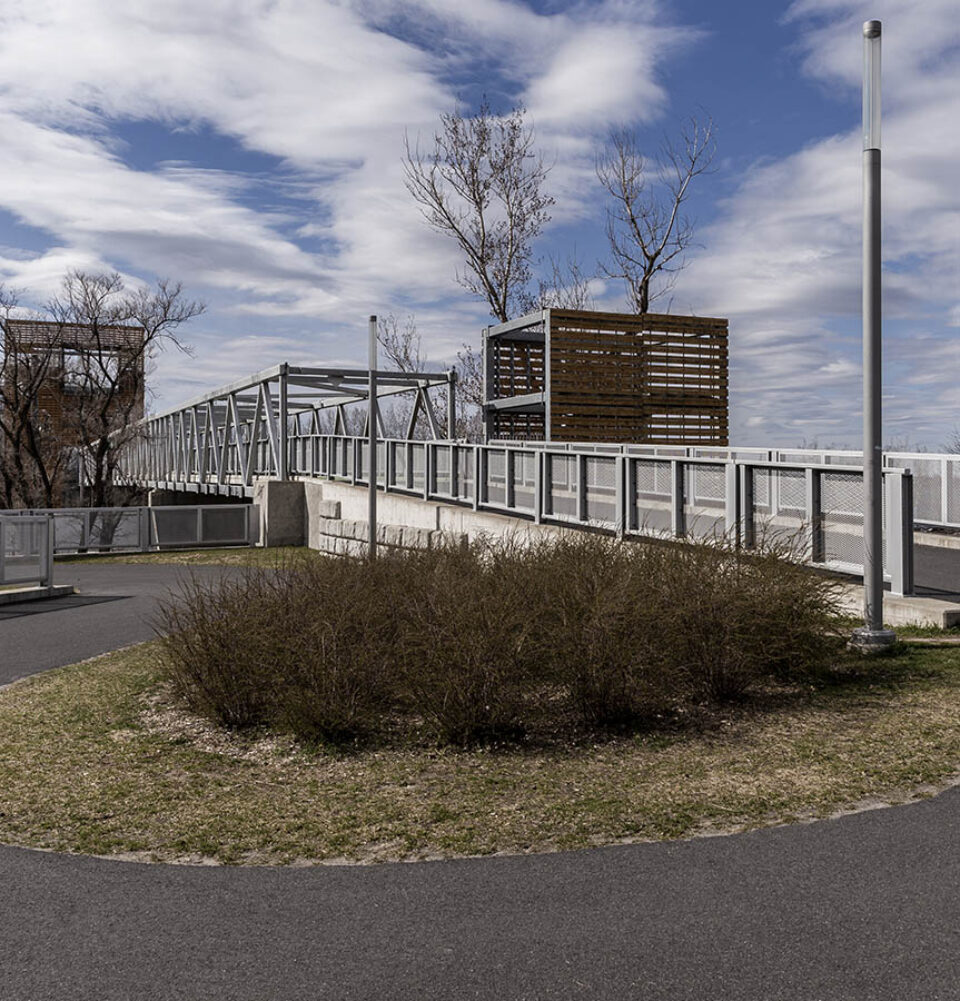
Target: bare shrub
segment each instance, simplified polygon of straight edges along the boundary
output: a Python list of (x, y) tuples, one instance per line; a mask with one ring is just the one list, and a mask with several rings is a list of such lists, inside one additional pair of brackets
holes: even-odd
[(177, 691), (193, 709), (232, 727), (267, 722), (308, 740), (344, 743), (393, 735), (462, 745), (517, 735), (546, 721), (552, 733), (571, 736), (571, 709), (591, 727), (646, 722), (685, 703), (736, 699), (756, 687), (810, 676), (827, 664), (837, 649), (829, 630), (836, 611), (836, 584), (790, 561), (796, 554), (769, 544), (748, 553), (719, 539), (706, 546), (621, 541), (581, 532), (531, 544), (508, 540), (413, 552), (385, 553), (373, 563), (315, 555), (204, 588), (195, 579), (185, 586), (185, 601), (163, 607), (164, 661)]
[(272, 625), (277, 602), (271, 599), (276, 589), (267, 572), (248, 570), (240, 576), (205, 585), (195, 574), (182, 582), (179, 600), (162, 602), (157, 616), (165, 669), (175, 691), (193, 711), (231, 727), (243, 727), (263, 722), (269, 707), (271, 659), (268, 654), (273, 638)]
[(408, 710), (421, 716), (433, 736), (442, 742), (461, 744), (518, 734), (522, 729), (528, 680), (522, 661), (526, 634), (537, 626), (526, 605), (520, 605), (505, 569), (514, 568), (523, 557), (518, 550), (499, 550), (483, 542), (474, 545), (409, 554), (405, 560), (404, 587), (398, 597), (398, 612), (401, 622), (401, 697)]

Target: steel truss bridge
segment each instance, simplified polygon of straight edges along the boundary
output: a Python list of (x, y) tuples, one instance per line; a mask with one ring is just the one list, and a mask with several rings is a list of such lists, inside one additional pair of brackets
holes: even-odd
[[(816, 565), (853, 573), (863, 572), (863, 478), (861, 453), (840, 451), (499, 441), (475, 444), (455, 440), (456, 380), (454, 372), (416, 374), (377, 372), (378, 486), (386, 491), (544, 522), (605, 529), (622, 534), (704, 539), (723, 532), (747, 546), (776, 533), (802, 538), (808, 561)], [(357, 410), (367, 411), (369, 372), (364, 369), (307, 368), (283, 363), (143, 421), (143, 434), (129, 444), (122, 464), (125, 480), (141, 487), (250, 498), (256, 480), (318, 478), (361, 486), (369, 469), (368, 428)], [(913, 523), (960, 529), (960, 456), (888, 452), (884, 465), (884, 571), (894, 593), (911, 593), (913, 586)], [(382, 413), (384, 399), (405, 396), (410, 410), (403, 435), (387, 436)], [(432, 396), (444, 396), (442, 420)], [(418, 426), (431, 438), (414, 438)]]

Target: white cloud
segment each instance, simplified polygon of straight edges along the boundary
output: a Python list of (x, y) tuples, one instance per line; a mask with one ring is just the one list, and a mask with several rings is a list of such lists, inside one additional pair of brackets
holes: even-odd
[(884, 79), (885, 90), (883, 171), (886, 427), (937, 447), (958, 417), (956, 341), (949, 328), (960, 314), (960, 211), (956, 194), (956, 163), (960, 158), (960, 66), (951, 57), (959, 37), (953, 2), (874, 2), (868, 6), (853, 0), (799, 0), (789, 12), (800, 31), (805, 70), (822, 82), (850, 87), (851, 131), (825, 138), (781, 160), (755, 166), (713, 224), (698, 235), (705, 247), (682, 277), (683, 302), (675, 305), (731, 318), (733, 438), (763, 444), (795, 443), (816, 429), (855, 445), (860, 438), (861, 154), (858, 94), (861, 65), (860, 22), (875, 15), (885, 20)]

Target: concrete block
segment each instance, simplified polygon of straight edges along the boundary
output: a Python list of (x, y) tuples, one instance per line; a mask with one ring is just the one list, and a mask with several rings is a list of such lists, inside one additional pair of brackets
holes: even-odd
[(306, 505), (304, 484), (299, 481), (287, 481), (259, 478), (254, 482), (254, 504), (259, 505), (261, 522), (261, 539), (264, 546), (303, 545), (306, 540)]
[[(883, 600), (883, 624), (892, 627), (907, 625), (931, 626), (944, 629), (960, 625), (960, 604), (953, 603), (932, 598), (915, 596), (901, 597), (885, 594)], [(859, 616), (863, 614), (864, 590), (861, 585), (849, 585), (844, 588), (841, 604), (842, 609), (852, 615)]]

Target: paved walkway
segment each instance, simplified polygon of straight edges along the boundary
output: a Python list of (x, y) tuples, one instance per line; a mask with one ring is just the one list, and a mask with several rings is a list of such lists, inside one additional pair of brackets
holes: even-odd
[(204, 566), (192, 568), (170, 565), (144, 564), (140, 565), (57, 563), (54, 575), (56, 584), (75, 584), (79, 593), (72, 597), (0, 606), (0, 685), (39, 671), (75, 662), (155, 637), (153, 626), (158, 601), (177, 589), (178, 582), (191, 572), (208, 581), (237, 570), (233, 568)]
[[(919, 804), (724, 838), (607, 848), (569, 854), (377, 866), (290, 869), (153, 866), (0, 847), (0, 1000), (5, 1001), (167, 1001), (336, 999), (340, 1001), (605, 999), (764, 1001), (947, 1001), (960, 998), (960, 788)], [(149, 613), (155, 599), (177, 579), (172, 567), (73, 567), (82, 589), (116, 601), (0, 620), (0, 649), (8, 659), (10, 630), (19, 631), (16, 674), (41, 669), (65, 653), (46, 634), (74, 635), (71, 660), (98, 652), (98, 626), (79, 627), (86, 616), (109, 614), (110, 634), (131, 642), (150, 636)]]

